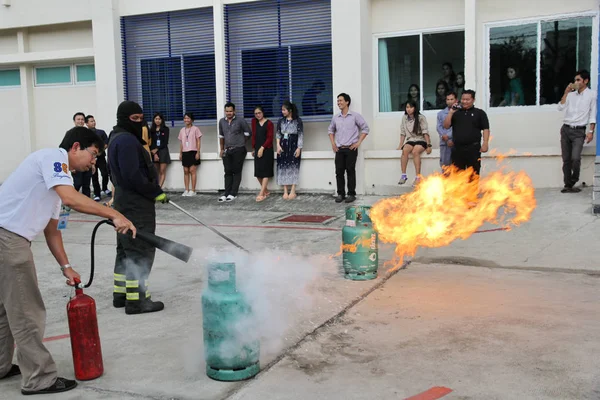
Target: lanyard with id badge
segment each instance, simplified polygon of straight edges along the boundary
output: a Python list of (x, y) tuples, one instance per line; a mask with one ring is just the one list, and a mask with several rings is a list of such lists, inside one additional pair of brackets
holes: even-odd
[(63, 205), (61, 205), (61, 210), (59, 214), (58, 224), (57, 229), (59, 230), (63, 230), (67, 228), (68, 221), (70, 214), (70, 208)]
[(157, 132), (156, 133), (156, 138), (157, 136), (156, 142), (156, 146), (159, 147), (161, 143), (160, 136), (161, 136), (161, 132), (159, 131)]

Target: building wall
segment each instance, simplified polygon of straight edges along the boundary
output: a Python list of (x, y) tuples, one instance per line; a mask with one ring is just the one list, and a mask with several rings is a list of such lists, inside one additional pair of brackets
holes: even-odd
[(13, 171), (16, 167), (29, 153), (23, 131), (22, 120), (15, 117), (21, 114), (21, 92), (20, 88), (12, 88), (10, 89), (0, 89), (0, 120), (2, 120), (2, 146), (0, 146), (0, 159), (4, 161), (0, 165), (0, 182)]
[[(468, 35), (470, 25), (474, 26), (476, 45), (476, 77), (467, 78), (467, 87), (477, 89), (476, 107), (485, 109), (489, 117), (492, 137), (490, 147), (501, 153), (516, 152), (508, 161), (512, 168), (522, 168), (530, 175), (537, 187), (562, 186), (559, 132), (563, 116), (554, 105), (525, 107), (490, 108), (487, 104), (487, 29), (486, 24), (545, 16), (556, 16), (598, 11), (598, 0), (588, 0), (566, 2), (559, 0), (544, 1), (543, 13), (538, 3), (513, 0), (500, 3), (492, 0), (476, 0), (475, 24), (465, 24), (465, 1), (459, 0), (444, 2), (429, 0), (414, 2), (403, 0), (372, 0), (372, 34), (376, 43), (377, 38), (393, 36), (412, 31), (418, 32), (462, 25)], [(377, 103), (373, 102), (374, 111), (373, 130), (374, 151), (369, 151), (367, 156), (365, 191), (392, 191), (400, 172), (399, 164), (400, 152), (395, 150), (398, 145), (400, 136), (399, 127), (403, 113), (378, 113)], [(592, 182), (594, 146), (594, 141), (583, 149), (582, 181)], [(434, 149), (440, 144), (435, 129), (437, 111), (422, 111), (427, 118)], [(440, 168), (435, 159), (430, 156), (425, 158), (423, 165), (424, 175)], [(596, 57), (592, 57), (591, 71), (593, 88), (597, 87), (594, 79), (597, 69)], [(374, 95), (378, 96), (378, 82), (375, 78), (372, 84)], [(373, 69), (378, 70), (377, 53), (373, 54)], [(597, 54), (597, 39), (593, 36), (593, 54)], [(490, 169), (496, 168), (496, 162), (483, 162)], [(411, 161), (408, 169), (409, 175), (415, 176)], [(396, 171), (392, 176), (386, 176), (385, 171)], [(594, 33), (599, 22), (595, 21)]]
[[(352, 108), (365, 116), (371, 127), (371, 134), (361, 149), (358, 162), (358, 191), (372, 193), (396, 193), (400, 154), (397, 150), (401, 113), (380, 113), (378, 109), (377, 56), (377, 37), (405, 32), (462, 27), (470, 34), (468, 40), (475, 43), (474, 55), (468, 54), (468, 62), (474, 62), (473, 75), (468, 84), (478, 90), (477, 106), (485, 109), (489, 114), (493, 139), (490, 146), (504, 152), (514, 148), (518, 154), (508, 159), (513, 167), (526, 169), (537, 187), (560, 186), (560, 151), (558, 136), (562, 115), (554, 106), (540, 107), (491, 109), (485, 104), (487, 63), (486, 24), (523, 18), (598, 11), (598, 0), (545, 0), (542, 11), (538, 3), (508, 0), (501, 3), (491, 0), (332, 0), (333, 93), (348, 92), (353, 96)], [(0, 7), (0, 68), (22, 68), (22, 88), (0, 89), (0, 119), (9, 122), (12, 133), (8, 142), (15, 148), (3, 156), (17, 162), (29, 152), (45, 146), (55, 146), (66, 129), (72, 126), (71, 117), (78, 110), (96, 115), (99, 127), (109, 130), (113, 124), (116, 106), (123, 98), (119, 22), (121, 16), (180, 10), (241, 2), (245, 0), (56, 0), (50, 4), (39, 0), (13, 0), (10, 7)], [(335, 190), (333, 156), (326, 132), (327, 122), (307, 122), (300, 187), (310, 191), (331, 191)], [(57, 65), (87, 61), (96, 62), (96, 84), (53, 87), (33, 87), (33, 67), (40, 65)], [(217, 130), (215, 126), (200, 126), (204, 134), (198, 187), (202, 190), (214, 190), (223, 187), (222, 163), (218, 156)], [(173, 128), (170, 150), (175, 161), (168, 169), (167, 188), (182, 188), (182, 171), (178, 160), (177, 128)], [(438, 138), (433, 133), (434, 152), (423, 160), (423, 174), (438, 170), (437, 152)], [(584, 147), (583, 180), (591, 183), (593, 144)], [(243, 188), (255, 190), (259, 186), (253, 176), (252, 159), (249, 154), (244, 171)], [(222, 59), (217, 59), (218, 99), (223, 100), (224, 86)], [(597, 76), (597, 39), (593, 38), (594, 51), (592, 77)], [(424, 111), (431, 129), (435, 131), (435, 111)], [(215, 31), (222, 34), (223, 25), (216, 12)], [(12, 168), (0, 166), (0, 183)], [(495, 161), (485, 158), (486, 168), (495, 168)], [(216, 54), (224, 59), (224, 52), (217, 45)], [(217, 36), (214, 41), (222, 46), (222, 38)], [(597, 20), (593, 29), (597, 35)]]
[[(84, 86), (82, 87), (36, 87), (33, 91), (34, 100), (36, 136), (35, 150), (50, 147), (57, 147), (60, 143), (66, 131), (74, 126), (72, 119), (74, 113), (80, 111), (85, 113), (94, 115), (96, 110), (96, 101), (95, 92), (96, 88), (93, 86)], [(60, 102), (55, 100), (60, 98)]]
[(92, 48), (93, 46), (91, 21), (80, 22), (28, 28), (28, 51), (30, 52), (75, 49)]

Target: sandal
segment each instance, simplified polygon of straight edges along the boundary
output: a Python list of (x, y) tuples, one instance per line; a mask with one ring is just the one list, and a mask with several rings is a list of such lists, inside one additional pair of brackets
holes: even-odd
[(260, 195), (256, 197), (256, 202), (261, 202), (265, 200), (266, 198), (266, 196), (262, 195)]
[(283, 199), (286, 200), (288, 200), (289, 196), (287, 193), (284, 193), (283, 195)]
[(288, 197), (289, 200), (292, 200), (296, 198), (297, 196), (294, 192), (292, 195), (291, 193)]

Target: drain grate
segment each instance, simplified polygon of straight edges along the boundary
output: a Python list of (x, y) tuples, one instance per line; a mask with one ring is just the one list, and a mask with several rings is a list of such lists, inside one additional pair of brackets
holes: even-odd
[(326, 224), (332, 221), (337, 218), (336, 216), (326, 215), (304, 214), (291, 214), (293, 215), (287, 215), (276, 219), (278, 222), (289, 223), (316, 224)]

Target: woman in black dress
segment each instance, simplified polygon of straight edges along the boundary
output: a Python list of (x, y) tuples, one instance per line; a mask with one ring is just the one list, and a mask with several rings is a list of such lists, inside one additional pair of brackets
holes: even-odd
[(273, 123), (264, 116), (264, 112), (261, 106), (257, 106), (254, 111), (255, 118), (252, 121), (252, 141), (255, 175), (261, 186), (260, 192), (256, 198), (257, 202), (263, 201), (269, 194), (267, 187), (269, 179), (274, 176), (274, 153), (273, 149), (274, 127)]
[(163, 116), (159, 113), (155, 113), (153, 119), (150, 131), (151, 143), (150, 149), (153, 160), (157, 165), (156, 165), (159, 176), (159, 184), (162, 188), (166, 177), (166, 171), (167, 165), (171, 163), (171, 161), (168, 147), (169, 137), (169, 129), (165, 124)]

